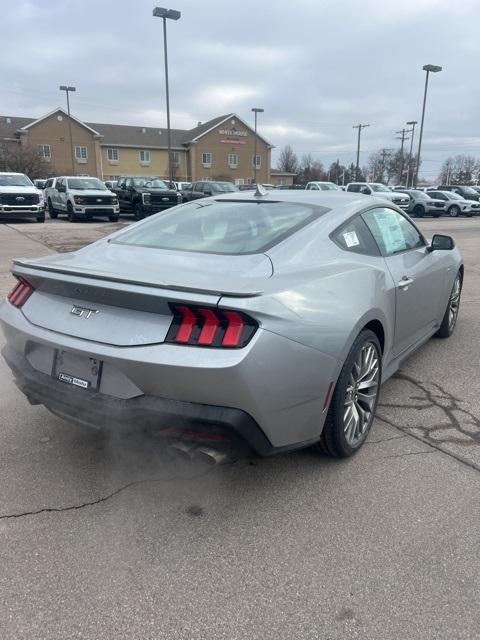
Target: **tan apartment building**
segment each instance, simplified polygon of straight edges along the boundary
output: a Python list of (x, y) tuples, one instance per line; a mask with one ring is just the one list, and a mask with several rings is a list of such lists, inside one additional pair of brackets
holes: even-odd
[[(167, 130), (161, 128), (95, 123), (86, 123), (68, 114), (60, 107), (39, 119), (0, 116), (0, 143), (5, 158), (12, 146), (18, 145), (35, 150), (45, 161), (46, 171), (49, 175), (92, 175), (104, 180), (116, 178), (123, 175), (152, 175), (168, 178)], [(173, 169), (175, 180), (190, 181), (206, 179), (218, 179), (229, 180), (238, 184), (253, 182), (256, 162), (258, 182), (271, 183), (270, 166), (272, 145), (257, 133), (257, 155), (255, 160), (255, 134), (252, 128), (235, 114), (231, 113), (213, 119), (190, 130), (171, 130)]]

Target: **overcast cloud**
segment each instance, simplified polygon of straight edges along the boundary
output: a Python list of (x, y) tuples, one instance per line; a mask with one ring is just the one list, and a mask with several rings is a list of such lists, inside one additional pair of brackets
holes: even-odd
[[(363, 134), (363, 163), (371, 150), (399, 145), (394, 133), (409, 120), (420, 120), (424, 79), (423, 64), (442, 64), (444, 72), (431, 76), (424, 137), (424, 177), (435, 178), (444, 157), (464, 152), (480, 157), (479, 102), (479, 72), (480, 48), (478, 0), (339, 0), (333, 1), (299, 0), (295, 2), (242, 0), (237, 4), (215, 0), (177, 0), (170, 6), (183, 12), (180, 22), (168, 22), (172, 127), (190, 128), (207, 119), (233, 111), (249, 122), (253, 105), (266, 109), (259, 119), (259, 130), (277, 149), (289, 143), (299, 155), (310, 151), (327, 165), (338, 157), (343, 164), (355, 158), (355, 122), (372, 124)], [(58, 84), (74, 84), (78, 89), (72, 100), (72, 113), (86, 121), (165, 126), (163, 60), (161, 21), (152, 17), (152, 0), (40, 0), (9, 2), (2, 0), (1, 17), (2, 30), (0, 65), (0, 114), (38, 117), (65, 103)]]

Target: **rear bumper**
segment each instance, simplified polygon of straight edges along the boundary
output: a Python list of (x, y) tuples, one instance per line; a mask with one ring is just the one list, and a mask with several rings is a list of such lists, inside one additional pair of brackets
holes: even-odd
[(122, 399), (88, 390), (72, 387), (34, 369), (24, 357), (7, 345), (2, 349), (2, 354), (14, 375), (16, 384), (32, 404), (42, 404), (55, 414), (75, 423), (104, 430), (118, 431), (147, 430), (168, 437), (179, 438), (201, 442), (225, 441), (240, 449), (248, 449), (262, 456), (267, 456), (284, 451), (307, 446), (315, 441), (296, 443), (288, 446), (274, 447), (252, 416), (239, 409), (173, 400), (150, 396)]

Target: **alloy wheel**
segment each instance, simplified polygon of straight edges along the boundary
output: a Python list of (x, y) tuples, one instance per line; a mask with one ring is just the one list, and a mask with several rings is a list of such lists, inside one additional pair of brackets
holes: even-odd
[(449, 302), (448, 318), (448, 322), (449, 330), (452, 331), (456, 323), (458, 315), (460, 299), (461, 291), (461, 279), (459, 275), (458, 275), (455, 280)]
[(379, 354), (375, 345), (371, 342), (366, 342), (361, 347), (354, 362), (347, 386), (344, 407), (344, 417), (343, 422), (345, 438), (350, 447), (354, 447), (364, 438), (372, 420), (379, 388), (380, 369)]

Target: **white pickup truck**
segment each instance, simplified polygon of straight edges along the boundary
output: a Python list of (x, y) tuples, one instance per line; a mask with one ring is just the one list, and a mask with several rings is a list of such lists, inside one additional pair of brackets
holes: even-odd
[(405, 211), (410, 207), (410, 199), (408, 195), (393, 191), (388, 187), (381, 183), (354, 182), (354, 183), (348, 183), (344, 191), (360, 193), (367, 195), (372, 195), (379, 198), (390, 201)]
[(24, 219), (33, 218), (38, 222), (45, 222), (45, 205), (42, 191), (36, 188), (29, 178), (25, 175), (21, 173), (5, 172), (0, 172), (0, 220), (5, 219)]
[(50, 217), (55, 219), (62, 214), (67, 215), (69, 221), (73, 222), (78, 219), (90, 219), (96, 217), (106, 217), (112, 222), (118, 221), (120, 211), (118, 198), (116, 194), (110, 191), (98, 178), (79, 176), (62, 176), (46, 182), (45, 194)]

